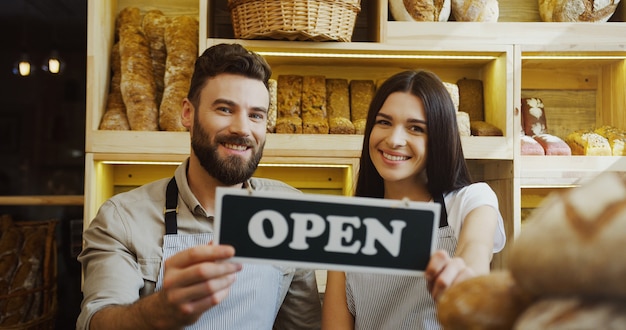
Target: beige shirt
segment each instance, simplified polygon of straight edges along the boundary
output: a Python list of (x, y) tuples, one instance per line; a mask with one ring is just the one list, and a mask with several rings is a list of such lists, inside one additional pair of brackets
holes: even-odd
[[(165, 204), (165, 189), (170, 178), (165, 178), (112, 197), (101, 206), (96, 216), (83, 234), (84, 248), (78, 258), (82, 265), (84, 277), (83, 292), (84, 297), (77, 323), (77, 329), (88, 329), (89, 323), (94, 313), (106, 306), (130, 304), (142, 297), (154, 292), (162, 259), (162, 247), (165, 228), (163, 211)], [(274, 325), (279, 328), (292, 329), (314, 329), (320, 327), (320, 315), (321, 309), (314, 271), (310, 270), (297, 270), (291, 267), (286, 273), (281, 284), (282, 305)], [(186, 175), (187, 160), (176, 169), (175, 176), (179, 189), (178, 234), (193, 234), (213, 232), (213, 217), (204, 210), (189, 188)], [(253, 190), (264, 191), (299, 192), (294, 188), (275, 180), (252, 178), (247, 183)]]

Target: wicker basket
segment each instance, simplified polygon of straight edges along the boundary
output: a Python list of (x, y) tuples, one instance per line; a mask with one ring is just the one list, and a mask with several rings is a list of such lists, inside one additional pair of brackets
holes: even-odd
[(274, 39), (328, 41), (342, 41), (347, 42), (351, 41), (357, 14), (360, 12), (360, 0), (228, 0), (235, 37), (242, 39)]

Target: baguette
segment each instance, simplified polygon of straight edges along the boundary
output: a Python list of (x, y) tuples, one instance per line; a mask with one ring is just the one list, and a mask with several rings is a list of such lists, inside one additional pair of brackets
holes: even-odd
[(165, 67), (164, 83), (165, 83), (163, 98), (159, 110), (159, 125), (161, 130), (170, 131), (185, 131), (188, 129), (181, 124), (181, 107), (183, 99), (186, 97), (190, 86), (195, 61), (198, 56), (198, 22), (195, 18), (188, 16), (177, 16), (172, 18), (166, 26), (164, 32), (164, 39), (167, 52)]
[(119, 26), (121, 69), (121, 81), (120, 86), (123, 99), (126, 106), (129, 125), (132, 130), (147, 131), (158, 131), (158, 108), (155, 101), (156, 86), (152, 74), (152, 62), (148, 42), (141, 28), (141, 13), (137, 7), (126, 7), (119, 12)]
[(105, 110), (98, 129), (105, 130), (129, 130), (130, 128), (126, 112), (126, 107), (124, 103), (120, 87), (121, 81), (121, 62), (119, 50), (119, 43), (117, 43), (112, 47), (111, 56), (111, 67), (112, 75), (107, 98), (107, 102)]
[(160, 105), (162, 100), (164, 88), (164, 80), (166, 60), (167, 54), (165, 45), (164, 34), (165, 27), (168, 22), (168, 18), (159, 10), (149, 10), (144, 16), (142, 22), (142, 28), (149, 43), (151, 59), (152, 59), (153, 78), (155, 82), (155, 101), (158, 107)]

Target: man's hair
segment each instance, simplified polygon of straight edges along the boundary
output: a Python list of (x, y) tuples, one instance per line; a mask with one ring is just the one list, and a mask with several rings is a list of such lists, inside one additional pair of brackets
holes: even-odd
[(267, 62), (259, 55), (249, 50), (238, 44), (217, 44), (206, 49), (196, 60), (194, 69), (187, 97), (196, 108), (198, 107), (200, 91), (208, 79), (223, 73), (235, 74), (262, 81), (268, 87), (268, 81), (272, 74), (271, 69)]

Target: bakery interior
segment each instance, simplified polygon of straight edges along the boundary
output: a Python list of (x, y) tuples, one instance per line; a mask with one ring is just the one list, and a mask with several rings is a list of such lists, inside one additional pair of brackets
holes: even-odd
[[(0, 2), (1, 24), (9, 46), (2, 49), (2, 94), (5, 104), (0, 108), (2, 171), (0, 214), (10, 216), (14, 222), (55, 220), (56, 286), (57, 309), (49, 313), (58, 329), (73, 328), (80, 301), (80, 270), (75, 258), (80, 249), (81, 232), (105, 198), (158, 178), (168, 177), (188, 152), (188, 133), (158, 129), (153, 132), (105, 129), (101, 126), (111, 85), (115, 15), (124, 8), (134, 6), (142, 10), (159, 9), (168, 17), (187, 15), (197, 18), (199, 25), (199, 50), (223, 41), (240, 42), (267, 57), (274, 70), (273, 79), (288, 75), (313, 76), (370, 82), (370, 86), (397, 71), (408, 68), (425, 68), (434, 71), (458, 93), (459, 121), (464, 123), (463, 147), (474, 178), (488, 183), (496, 191), (505, 223), (508, 243), (504, 251), (493, 257), (494, 277), (474, 284), (486, 292), (483, 296), (512, 309), (528, 308), (530, 300), (513, 287), (508, 272), (519, 251), (512, 244), (525, 233), (543, 231), (527, 225), (526, 220), (537, 222), (539, 206), (553, 212), (568, 200), (557, 198), (607, 172), (626, 173), (623, 131), (626, 127), (626, 6), (622, 0), (604, 21), (588, 22), (546, 22), (537, 0), (500, 0), (497, 21), (464, 22), (451, 16), (448, 22), (422, 17), (422, 22), (393, 11), (398, 9), (398, 0), (357, 0), (359, 10), (354, 13), (348, 31), (311, 40), (309, 35), (272, 32), (268, 34), (245, 35), (229, 11), (227, 0), (92, 0), (13, 0)], [(323, 132), (282, 131), (272, 128), (258, 175), (280, 179), (308, 193), (351, 195), (363, 137), (355, 131), (337, 133)], [(623, 284), (615, 284), (611, 291), (584, 285), (584, 295), (626, 297)], [(61, 73), (54, 74), (40, 67), (55, 51), (62, 59)], [(32, 60), (32, 73), (25, 77), (14, 73), (24, 53)], [(451, 307), (445, 317), (466, 327), (474, 320)], [(590, 134), (610, 136), (597, 148), (587, 142)], [(541, 299), (531, 311), (553, 308), (549, 299)], [(579, 191), (597, 195), (602, 189), (592, 185)], [(510, 322), (515, 315), (501, 313), (499, 321)], [(564, 273), (548, 269), (537, 270), (561, 277)], [(500, 287), (490, 291), (489, 282), (506, 284)], [(600, 182), (619, 186), (620, 178)], [(531, 252), (533, 240), (520, 240)], [(531, 283), (549, 291), (539, 278)], [(320, 292), (324, 290), (324, 275), (319, 273)], [(574, 294), (570, 306), (584, 299)], [(594, 256), (580, 255), (581, 260), (592, 262)], [(613, 240), (596, 248), (611, 248)], [(621, 149), (608, 141), (622, 141)], [(605, 307), (602, 301), (591, 307), (598, 309)], [(569, 293), (563, 284), (558, 294)], [(585, 198), (572, 200), (584, 206)], [(476, 93), (468, 102), (468, 90)], [(593, 274), (582, 279), (593, 282)], [(565, 235), (577, 236), (564, 228)], [(531, 274), (528, 266), (520, 272)], [(626, 311), (620, 303), (616, 311)], [(591, 312), (582, 316), (592, 319)]]

